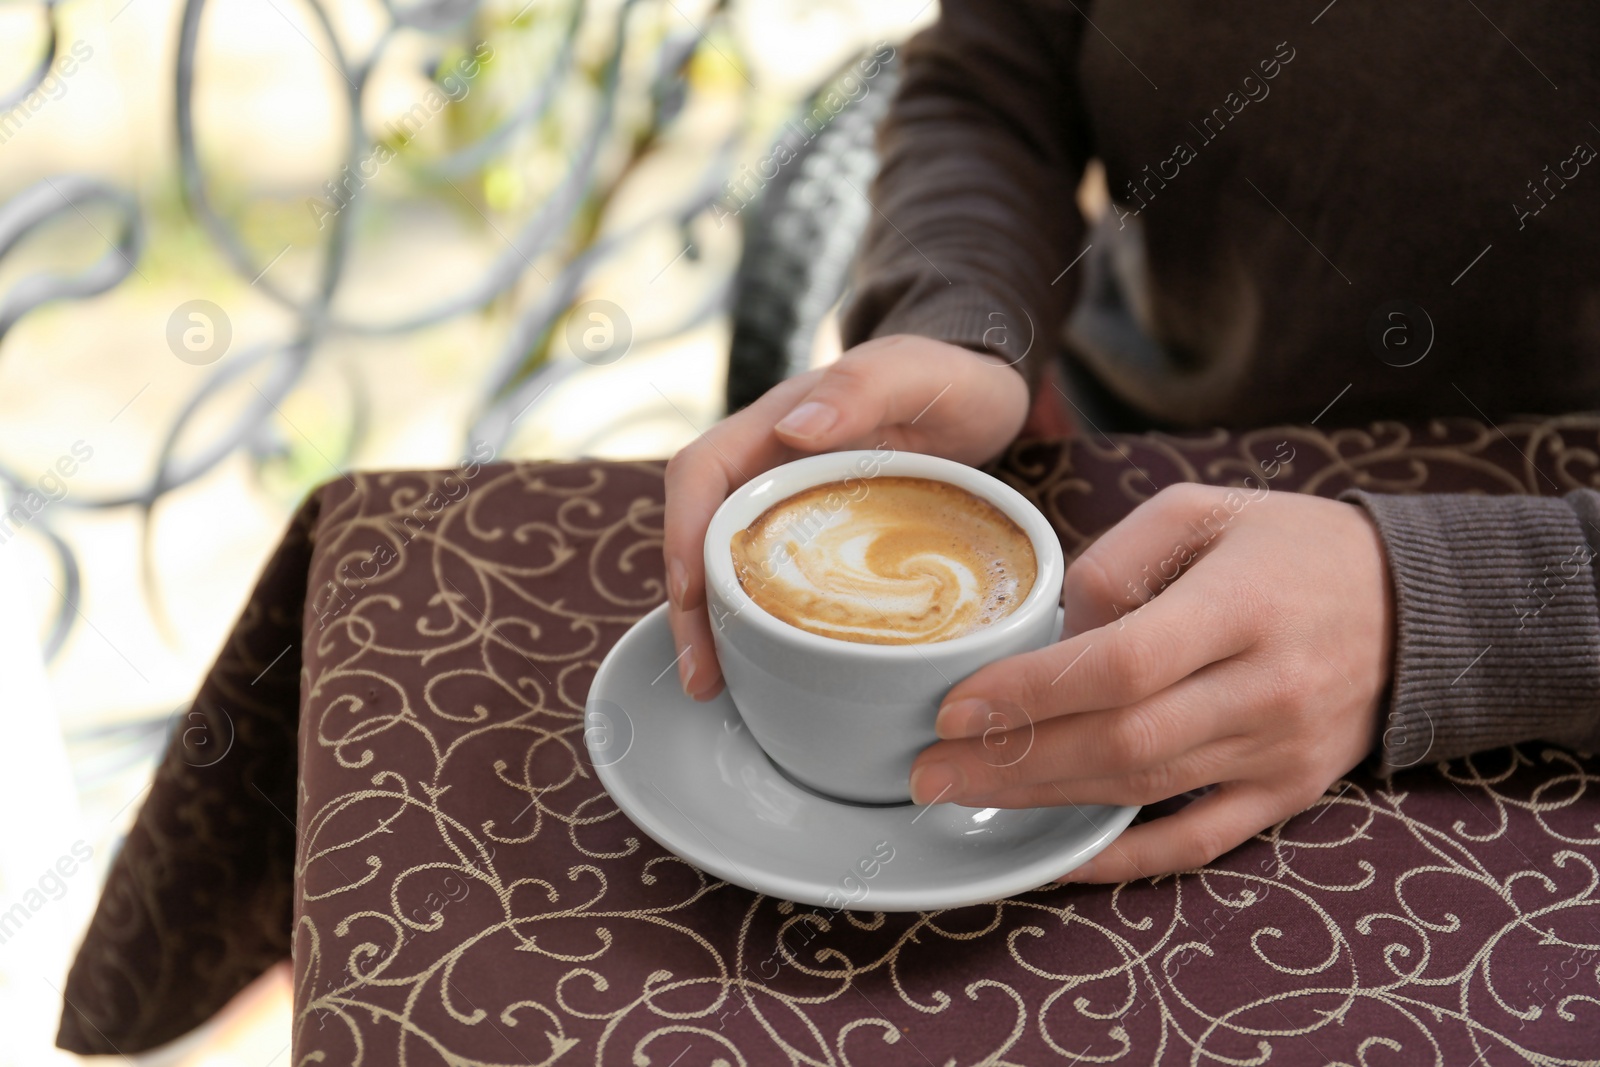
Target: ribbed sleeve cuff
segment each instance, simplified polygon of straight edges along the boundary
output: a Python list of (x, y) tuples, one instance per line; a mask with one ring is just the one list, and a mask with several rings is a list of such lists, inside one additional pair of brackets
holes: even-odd
[(997, 312), (996, 302), (976, 289), (955, 289), (948, 297), (897, 308), (877, 324), (872, 331), (875, 336), (894, 334), (915, 334), (979, 349), (990, 350), (990, 341), (1004, 341), (1005, 328), (990, 334), (989, 329), (997, 324), (989, 316)]
[(1340, 498), (1363, 506), (1375, 521), (1387, 551), (1395, 595), (1395, 655), (1390, 696), (1374, 758), (1380, 774), (1528, 739), (1566, 740), (1589, 736), (1600, 700), (1600, 615), (1590, 543), (1573, 507), (1559, 498), (1441, 494), (1385, 495), (1349, 489)]
[(990, 352), (1016, 368), (1028, 384), (1031, 398), (1037, 391), (1041, 361), (1051, 358), (1058, 350), (1054, 335), (1045, 335), (1052, 325), (1017, 298), (1003, 299), (984, 287), (958, 280), (952, 284), (922, 277), (886, 310), (881, 294), (868, 291), (859, 295), (843, 316), (843, 339), (845, 349), (871, 337), (901, 334), (921, 336), (982, 352)]

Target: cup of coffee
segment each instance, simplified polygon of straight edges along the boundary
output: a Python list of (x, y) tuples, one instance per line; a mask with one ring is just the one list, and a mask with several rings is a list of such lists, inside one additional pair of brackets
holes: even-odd
[(765, 472), (731, 493), (710, 521), (704, 550), (708, 603), (717, 655), (729, 694), (758, 744), (778, 768), (799, 784), (832, 798), (871, 804), (906, 803), (913, 758), (934, 741), (937, 706), (953, 685), (990, 662), (1043, 647), (1058, 639), (1064, 560), (1056, 535), (1044, 517), (1016, 491), (981, 471), (950, 460), (885, 448), (811, 456)]

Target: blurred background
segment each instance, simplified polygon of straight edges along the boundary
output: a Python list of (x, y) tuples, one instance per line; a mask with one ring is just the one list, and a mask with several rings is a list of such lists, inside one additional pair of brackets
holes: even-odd
[[(341, 468), (442, 467), (487, 444), (500, 458), (663, 457), (780, 377), (838, 354), (833, 318), (856, 239), (870, 212), (871, 129), (892, 91), (899, 43), (938, 15), (934, 0), (507, 0), (11, 0), (0, 4), (0, 618), (0, 803), (9, 814), (0, 843), (0, 1065), (74, 1062), (52, 1048), (64, 974), (104, 876), (168, 737), (185, 728), (186, 705), (298, 501)], [(139, 1064), (269, 1067), (288, 1063), (290, 992), (281, 970), (256, 983), (217, 1021)]]

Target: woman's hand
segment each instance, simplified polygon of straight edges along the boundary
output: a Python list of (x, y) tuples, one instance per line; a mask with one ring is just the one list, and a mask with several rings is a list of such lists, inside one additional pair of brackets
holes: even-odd
[(875, 339), (855, 347), (830, 366), (780, 383), (756, 402), (719, 423), (674, 456), (666, 470), (665, 553), (670, 601), (669, 618), (679, 656), (677, 667), (684, 691), (699, 700), (711, 699), (722, 689), (704, 593), (703, 543), (712, 514), (733, 489), (770, 468), (810, 454), (883, 445), (978, 465), (998, 454), (1018, 434), (1028, 410), (1028, 392), (1021, 375), (997, 359), (927, 338), (900, 335)]
[(937, 743), (918, 756), (911, 780), (915, 800), (1001, 807), (1150, 803), (1213, 783), (1218, 787), (1174, 814), (1130, 828), (1103, 852), (1062, 880), (1117, 882), (1201, 866), (1262, 830), (1312, 804), (1329, 785), (1363, 759), (1377, 741), (1379, 704), (1389, 680), (1393, 607), (1386, 562), (1376, 528), (1357, 505), (1283, 492), (1185, 484), (1158, 493), (1098, 540), (1069, 567), (1065, 579), (1066, 640), (1042, 650), (994, 663), (956, 684), (940, 708)]

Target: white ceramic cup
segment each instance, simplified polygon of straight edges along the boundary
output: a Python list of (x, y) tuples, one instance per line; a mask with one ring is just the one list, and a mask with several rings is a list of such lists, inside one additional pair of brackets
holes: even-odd
[[(730, 495), (711, 518), (704, 549), (708, 601), (718, 659), (729, 694), (756, 741), (780, 769), (811, 790), (864, 804), (909, 801), (909, 775), (915, 755), (937, 740), (934, 723), (940, 702), (953, 685), (990, 662), (1043, 647), (1058, 639), (1062, 628), (1058, 605), (1065, 567), (1059, 540), (1042, 514), (1019, 493), (989, 475), (952, 460), (886, 449), (823, 454), (792, 462), (758, 475)], [(838, 481), (865, 480), (887, 475), (925, 478), (958, 486), (994, 504), (1029, 535), (1037, 561), (1036, 581), (1018, 607), (1003, 619), (970, 634), (947, 641), (908, 645), (885, 645), (845, 641), (804, 631), (772, 616), (746, 594), (735, 575), (730, 539), (772, 505), (813, 486)]]

